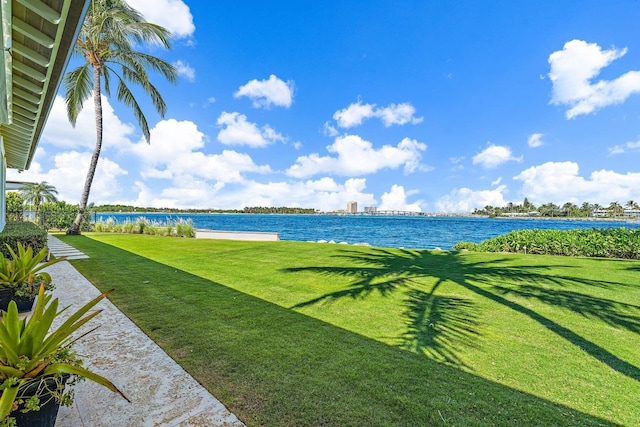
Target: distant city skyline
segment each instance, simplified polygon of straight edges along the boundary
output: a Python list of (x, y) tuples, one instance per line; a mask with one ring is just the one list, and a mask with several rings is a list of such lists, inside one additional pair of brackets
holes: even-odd
[[(474, 208), (520, 203), (526, 196), (534, 204), (640, 202), (640, 7), (636, 1), (538, 1), (457, 2), (331, 1), (319, 3), (292, 1), (268, 2), (255, 1), (215, 2), (200, 0), (127, 0), (150, 21), (164, 26), (174, 34), (173, 51), (147, 46), (149, 52), (176, 65), (181, 79), (175, 87), (152, 75), (169, 108), (165, 120), (155, 116), (147, 97), (136, 94), (150, 121), (151, 144), (147, 146), (128, 109), (109, 98), (104, 99), (104, 144), (90, 200), (97, 204), (120, 204), (144, 207), (237, 209), (249, 206), (280, 206), (314, 208), (327, 212), (344, 209), (349, 201), (381, 210), (436, 212), (471, 212)], [(87, 103), (74, 129), (68, 123), (62, 94), (57, 96), (30, 171), (8, 171), (8, 180), (51, 183), (62, 200), (78, 203), (95, 138), (92, 103)]]

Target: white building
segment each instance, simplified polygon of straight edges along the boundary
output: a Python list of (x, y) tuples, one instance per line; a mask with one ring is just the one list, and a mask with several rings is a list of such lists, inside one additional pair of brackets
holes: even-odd
[(346, 213), (354, 214), (358, 212), (357, 206), (357, 202), (355, 201), (351, 201), (347, 203)]

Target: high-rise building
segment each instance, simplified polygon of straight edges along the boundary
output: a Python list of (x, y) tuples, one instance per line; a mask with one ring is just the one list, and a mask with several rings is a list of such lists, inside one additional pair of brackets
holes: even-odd
[(347, 203), (347, 205), (346, 212), (354, 214), (357, 213), (357, 202), (355, 201), (351, 201)]

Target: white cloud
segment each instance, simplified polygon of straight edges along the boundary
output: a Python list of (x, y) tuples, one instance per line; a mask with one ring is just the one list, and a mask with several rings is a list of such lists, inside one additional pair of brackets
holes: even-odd
[(251, 200), (253, 204), (271, 206), (280, 206), (284, 205), (314, 208), (324, 211), (330, 211), (340, 209), (344, 209), (348, 201), (357, 200), (364, 205), (375, 205), (375, 200), (372, 194), (365, 193), (366, 179), (349, 178), (342, 183), (337, 182), (332, 178), (325, 177), (318, 180), (312, 180), (293, 182), (277, 182), (261, 183), (253, 182), (249, 184), (240, 192), (244, 193), (240, 195), (230, 193), (226, 195), (230, 203), (232, 199), (238, 204), (239, 196), (243, 196), (243, 201)]
[(244, 96), (251, 98), (253, 107), (258, 108), (268, 108), (274, 105), (289, 108), (293, 103), (294, 81), (289, 81), (285, 82), (274, 75), (270, 75), (269, 79), (259, 81), (255, 79), (240, 87), (234, 94), (235, 99)]
[(178, 121), (173, 119), (159, 121), (151, 130), (151, 137), (152, 143), (148, 144), (142, 139), (131, 148), (132, 152), (140, 157), (146, 164), (155, 165), (167, 162), (200, 149), (204, 148), (205, 144), (204, 134), (199, 131), (195, 123), (188, 121)]
[(207, 208), (211, 207), (211, 196), (217, 191), (225, 185), (221, 184), (211, 184), (204, 181), (191, 178), (175, 182), (173, 186), (168, 187), (164, 187), (158, 192), (156, 192), (141, 181), (136, 181), (132, 187), (133, 193), (138, 195), (135, 199), (119, 200), (113, 203), (128, 205), (155, 207), (166, 207), (179, 209), (193, 207)]
[[(7, 179), (31, 182), (39, 182), (46, 181), (58, 189), (58, 198), (74, 204), (79, 202), (84, 185), (86, 176), (92, 154), (88, 152), (81, 153), (76, 151), (72, 151), (54, 155), (54, 166), (46, 172), (39, 162), (34, 161), (30, 169), (21, 173), (13, 169), (7, 170)], [(121, 189), (118, 182), (118, 177), (126, 175), (128, 172), (123, 169), (116, 163), (103, 155), (99, 160), (91, 189), (90, 202), (101, 203), (107, 203), (119, 194)]]
[(601, 70), (627, 53), (627, 48), (603, 50), (597, 43), (590, 43), (580, 40), (572, 40), (564, 44), (563, 49), (552, 53), (548, 59), (551, 68), (548, 74), (553, 86), (552, 91), (551, 103), (557, 105), (566, 105), (570, 107), (565, 116), (570, 119), (582, 114), (588, 114), (607, 106), (622, 103), (632, 94), (640, 92), (640, 71), (630, 71), (613, 80), (602, 80), (595, 82), (590, 81), (598, 76)]
[(622, 154), (629, 151), (640, 151), (640, 140), (636, 141), (630, 142), (620, 145), (617, 145), (613, 147), (609, 148), (609, 156), (620, 154)]
[(509, 147), (496, 145), (490, 143), (486, 149), (474, 156), (472, 160), (473, 164), (479, 164), (486, 168), (495, 168), (504, 163), (510, 161), (522, 162), (522, 157), (514, 157)]
[(449, 194), (439, 199), (436, 203), (436, 210), (440, 212), (447, 212), (466, 213), (471, 212), (477, 208), (482, 208), (487, 205), (498, 206), (503, 206), (507, 203), (503, 197), (507, 190), (506, 185), (502, 185), (492, 190), (473, 190), (466, 188), (453, 189)]
[(404, 172), (408, 174), (420, 169), (421, 152), (426, 150), (427, 146), (413, 139), (405, 138), (396, 146), (385, 145), (379, 149), (374, 149), (371, 142), (367, 141), (356, 135), (346, 135), (336, 138), (333, 144), (327, 147), (328, 152), (336, 156), (321, 156), (316, 153), (306, 156), (298, 157), (295, 164), (287, 170), (287, 174), (294, 177), (302, 178), (324, 173), (332, 173), (344, 176), (354, 176), (373, 173), (386, 168), (395, 169), (404, 165)]
[(403, 186), (393, 184), (389, 192), (385, 192), (381, 197), (381, 203), (378, 209), (383, 210), (408, 211), (413, 212), (422, 212), (421, 206), (424, 201), (418, 201), (411, 203), (407, 203), (407, 197), (411, 195), (411, 192), (407, 193)]
[(217, 124), (222, 128), (218, 134), (217, 138), (220, 143), (227, 145), (247, 145), (253, 147), (264, 147), (277, 141), (285, 141), (286, 139), (280, 134), (267, 125), (260, 128), (254, 123), (248, 122), (246, 116), (237, 112), (229, 113), (223, 111), (217, 120)]
[(535, 133), (531, 135), (530, 135), (527, 142), (529, 147), (534, 148), (540, 147), (540, 146), (544, 145), (544, 140), (543, 142), (542, 137), (545, 135), (541, 133)]
[(374, 117), (379, 118), (387, 128), (393, 125), (403, 125), (408, 123), (417, 124), (423, 121), (423, 117), (415, 117), (415, 109), (410, 103), (392, 104), (386, 107), (380, 108), (376, 108), (376, 104), (364, 104), (359, 101), (335, 112), (333, 118), (337, 123), (339, 127), (348, 128), (361, 125), (364, 120)]
[[(83, 108), (78, 116), (75, 128), (71, 126), (68, 119), (64, 99), (60, 96), (56, 96), (55, 100), (42, 136), (41, 144), (48, 144), (58, 147), (70, 149), (94, 149), (96, 136), (95, 113), (92, 96), (83, 104)], [(122, 149), (130, 144), (130, 138), (134, 135), (135, 127), (129, 124), (122, 123), (115, 113), (107, 98), (102, 95), (103, 121), (103, 150), (108, 150), (112, 148)]]
[(612, 171), (604, 170), (594, 171), (588, 178), (580, 177), (578, 163), (568, 161), (566, 162), (548, 162), (541, 165), (528, 168), (513, 178), (522, 182), (521, 193), (534, 203), (538, 204), (552, 202), (560, 205), (567, 202), (578, 203), (586, 202), (608, 204), (612, 201), (636, 199), (640, 199), (640, 173), (632, 173), (622, 174)]
[(464, 169), (464, 165), (462, 163), (465, 158), (464, 156), (460, 156), (458, 157), (450, 157), (449, 160), (453, 165), (450, 170), (454, 172), (457, 171), (462, 170)]
[(339, 134), (338, 130), (327, 121), (327, 122), (324, 123), (323, 128), (323, 133), (325, 136), (334, 137), (338, 135)]
[(385, 126), (389, 127), (392, 125), (403, 125), (408, 123), (415, 124), (421, 123), (424, 119), (423, 117), (414, 117), (415, 109), (410, 103), (404, 103), (400, 104), (390, 104), (389, 106), (376, 110), (376, 116), (380, 118)]
[(374, 110), (375, 104), (364, 104), (360, 101), (356, 102), (343, 109), (336, 111), (333, 116), (333, 119), (337, 121), (338, 125), (343, 128), (348, 128), (360, 125), (362, 124), (363, 120), (374, 117)]
[(497, 179), (491, 182), (491, 186), (495, 186), (499, 185), (502, 181), (502, 177), (498, 177)]
[[(268, 165), (257, 165), (249, 155), (226, 149), (220, 154), (206, 154), (204, 150), (207, 142), (206, 137), (192, 121), (162, 120), (151, 129), (151, 144), (147, 144), (142, 137), (135, 145), (130, 143), (123, 151), (123, 158), (136, 166), (129, 167), (131, 175), (131, 188), (123, 188), (124, 181), (118, 178), (129, 173), (118, 164), (103, 154), (99, 162), (92, 188), (90, 201), (97, 203), (123, 203), (140, 206), (173, 207), (212, 207), (214, 195), (228, 187), (238, 186), (245, 189), (256, 184), (247, 178), (247, 174), (267, 174), (273, 172)], [(45, 152), (42, 146), (37, 151), (31, 169), (19, 174), (14, 170), (8, 170), (9, 179), (37, 182), (46, 181), (57, 187), (61, 199), (74, 203), (79, 200), (91, 154), (89, 150), (83, 153), (75, 151), (60, 153), (54, 156)], [(230, 188), (228, 197), (241, 207), (245, 201)], [(124, 195), (132, 191), (137, 195), (132, 198)], [(42, 166), (52, 161), (53, 165), (46, 168)]]
[(195, 30), (195, 26), (193, 23), (193, 17), (187, 4), (180, 0), (127, 0), (127, 3), (132, 7), (142, 13), (147, 21), (161, 26), (173, 33), (174, 37), (179, 38), (183, 38), (192, 36)]
[(248, 180), (239, 183), (223, 184), (217, 183), (213, 185), (208, 182), (185, 175), (184, 179), (164, 187), (157, 193), (140, 181), (136, 183), (137, 199), (119, 202), (130, 205), (183, 208), (191, 207), (229, 209), (240, 209), (248, 205), (271, 206), (287, 206), (319, 209), (325, 212), (344, 208), (349, 200), (357, 200), (364, 205), (375, 205), (376, 202), (372, 194), (365, 192), (367, 180), (351, 178), (342, 183), (336, 182), (333, 178), (325, 177), (315, 180), (288, 182), (268, 182), (264, 183)]
[(187, 63), (182, 62), (184, 61), (179, 60), (172, 64), (176, 67), (179, 76), (182, 76), (190, 82), (194, 82), (195, 80), (195, 69), (194, 69)]
[(160, 121), (151, 131), (153, 144), (147, 144), (142, 140), (131, 149), (141, 160), (144, 166), (141, 176), (145, 178), (161, 178), (179, 180), (189, 176), (189, 181), (200, 179), (212, 180), (223, 183), (240, 182), (244, 180), (243, 174), (248, 172), (257, 173), (268, 173), (272, 171), (268, 165), (262, 166), (256, 165), (249, 155), (238, 153), (232, 150), (225, 150), (220, 154), (206, 154), (201, 151), (205, 145), (204, 136), (193, 122), (187, 121), (180, 122), (172, 119)]

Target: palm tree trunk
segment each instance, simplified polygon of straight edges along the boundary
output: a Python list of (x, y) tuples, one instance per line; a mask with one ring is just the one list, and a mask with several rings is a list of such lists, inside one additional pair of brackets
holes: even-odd
[(87, 174), (83, 191), (79, 205), (78, 213), (74, 222), (69, 228), (65, 234), (81, 235), (81, 223), (87, 206), (91, 188), (101, 150), (103, 133), (103, 123), (101, 97), (101, 84), (100, 86), (101, 70), (99, 67), (94, 66), (94, 90), (93, 94), (95, 111), (96, 135), (96, 142), (89, 169)]

